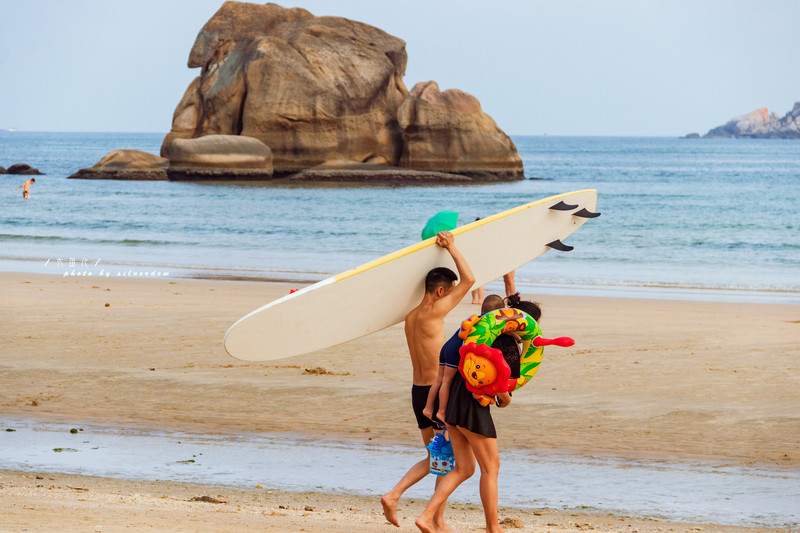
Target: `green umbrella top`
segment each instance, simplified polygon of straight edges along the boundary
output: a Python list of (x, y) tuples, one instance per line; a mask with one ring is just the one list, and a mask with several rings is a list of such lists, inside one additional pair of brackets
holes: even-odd
[(442, 231), (450, 231), (456, 228), (459, 213), (454, 211), (443, 210), (431, 217), (427, 222), (421, 233), (422, 240), (425, 240), (435, 236)]

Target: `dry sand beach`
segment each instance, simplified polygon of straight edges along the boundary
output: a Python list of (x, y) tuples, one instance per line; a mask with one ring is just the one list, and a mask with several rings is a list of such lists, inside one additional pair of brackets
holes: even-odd
[[(135, 278), (65, 277), (3, 272), (0, 277), (3, 304), (0, 317), (1, 416), (74, 424), (82, 423), (215, 434), (292, 433), (369, 445), (414, 445), (420, 440), (409, 408), (410, 366), (401, 325), (320, 352), (267, 363), (248, 363), (229, 358), (222, 346), (222, 334), (239, 317), (299, 285), (277, 283)], [(797, 470), (800, 466), (800, 306), (532, 295), (544, 304), (543, 329), (548, 336), (572, 335), (578, 343), (571, 349), (549, 349), (534, 382), (514, 397), (514, 405), (497, 416), (500, 450), (523, 448), (548, 453), (620, 457), (628, 459), (708, 462), (715, 465), (756, 466)], [(0, 473), (0, 531), (250, 531), (396, 531), (383, 520), (377, 498), (199, 486), (170, 482), (145, 482), (38, 473), (6, 472)], [(601, 531), (745, 531), (729, 526), (678, 524), (581, 512), (505, 509), (500, 517), (519, 520), (505, 525), (511, 531), (556, 531), (586, 529)], [(482, 528), (480, 505), (456, 504), (452, 514), (454, 526), (470, 531)], [(413, 521), (423, 502), (401, 502), (402, 531), (414, 531)], [(465, 301), (448, 318), (447, 329), (452, 329), (476, 308)], [(394, 480), (375, 479), (376, 491), (387, 490)], [(224, 503), (187, 501), (199, 496), (210, 496)]]

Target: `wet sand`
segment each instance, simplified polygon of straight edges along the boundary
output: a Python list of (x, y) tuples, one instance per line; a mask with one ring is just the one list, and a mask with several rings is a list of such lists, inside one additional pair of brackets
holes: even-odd
[[(399, 515), (401, 525), (399, 529), (386, 523), (376, 499), (363, 496), (284, 492), (257, 488), (246, 490), (167, 481), (147, 482), (68, 475), (7, 472), (0, 471), (0, 495), (3, 501), (1, 532), (33, 531), (62, 533), (146, 531), (238, 533), (252, 531), (266, 531), (275, 533), (318, 532), (343, 533), (377, 533), (418, 531), (412, 523), (427, 502), (421, 500), (404, 500)], [(545, 509), (513, 509), (501, 507), (499, 515), (505, 531), (534, 533), (574, 531), (653, 533), (657, 532), (758, 533), (776, 532), (784, 530), (681, 523), (583, 511), (560, 511)], [(446, 519), (458, 531), (483, 531), (483, 513), (478, 504), (450, 504)]]
[[(401, 325), (346, 344), (302, 356), (266, 363), (241, 362), (227, 356), (222, 346), (223, 333), (237, 318), (300, 285), (254, 282), (47, 276), (2, 272), (0, 282), (3, 304), (0, 314), (1, 415), (70, 423), (89, 423), (216, 434), (297, 433), (374, 445), (413, 444), (420, 439), (409, 408), (410, 368)], [(564, 296), (542, 296), (545, 336), (573, 336), (578, 343), (570, 349), (549, 348), (534, 381), (515, 395), (513, 405), (495, 416), (501, 450), (519, 448), (548, 453), (622, 457), (626, 459), (700, 461), (721, 465), (752, 465), (796, 469), (800, 468), (800, 306)], [(90, 495), (65, 489), (65, 503), (42, 496), (45, 492), (32, 486), (27, 494), (16, 496), (13, 517), (23, 521), (25, 506), (45, 505), (51, 512), (30, 514), (54, 521), (69, 509), (95, 517), (80, 500)], [(256, 512), (239, 516), (276, 531), (297, 531), (288, 518)], [(158, 512), (180, 530), (185, 502), (177, 501)], [(466, 300), (448, 317), (447, 328), (452, 329), (476, 308)], [(131, 522), (154, 531), (171, 528), (147, 525), (147, 509), (131, 505)], [(324, 521), (303, 517), (306, 531), (338, 531)], [(24, 475), (9, 472), (3, 476), (1, 497), (8, 498), (9, 479), (23, 486)], [(110, 494), (127, 481), (97, 480), (99, 494)], [(608, 526), (597, 516), (589, 524), (601, 530), (630, 531), (629, 523)], [(351, 497), (365, 507), (363, 519), (369, 528), (376, 501)], [(481, 524), (480, 506), (463, 510), (476, 528)], [(211, 516), (223, 509), (235, 515), (230, 504), (212, 504), (204, 511)], [(286, 494), (287, 505), (303, 509), (301, 495)], [(387, 490), (386, 480), (376, 480), (376, 490)], [(193, 502), (186, 512), (195, 512), (201, 503)], [(374, 528), (387, 527), (377, 515)], [(400, 511), (414, 517), (411, 504)], [(402, 530), (415, 530), (411, 519)], [(51, 529), (43, 521), (37, 531)]]

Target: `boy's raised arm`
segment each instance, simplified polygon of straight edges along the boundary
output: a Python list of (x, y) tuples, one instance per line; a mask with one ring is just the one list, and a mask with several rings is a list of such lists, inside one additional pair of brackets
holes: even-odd
[(463, 298), (468, 293), (475, 281), (474, 276), (468, 264), (463, 256), (456, 246), (454, 236), (448, 230), (437, 234), (436, 244), (447, 250), (453, 259), (459, 275), (459, 281), (450, 293), (439, 301), (448, 307), (445, 313), (453, 309)]

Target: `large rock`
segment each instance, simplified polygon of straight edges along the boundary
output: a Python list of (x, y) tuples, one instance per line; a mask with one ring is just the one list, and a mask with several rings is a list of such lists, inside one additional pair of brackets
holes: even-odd
[(735, 117), (725, 124), (710, 130), (704, 137), (709, 138), (731, 137), (740, 138), (769, 138), (800, 139), (800, 102), (796, 102), (792, 110), (782, 118), (776, 113), (770, 114), (766, 107), (741, 116)]
[(271, 179), (273, 174), (272, 152), (264, 143), (252, 137), (233, 135), (211, 135), (192, 139), (174, 138), (162, 149), (169, 161), (167, 172), (170, 179)]
[(167, 179), (166, 168), (169, 160), (143, 151), (126, 149), (120, 149), (109, 152), (97, 163), (90, 168), (82, 169), (68, 177), (72, 179), (103, 179), (136, 180), (150, 181)]
[(188, 66), (202, 68), (201, 74), (189, 87), (174, 113), (172, 129), (162, 145), (162, 156), (172, 139), (219, 134), (243, 135), (259, 139), (272, 149), (276, 172), (287, 172), (316, 165), (331, 159), (396, 164), (401, 151), (401, 139), (396, 113), (407, 92), (402, 80), (406, 65), (405, 42), (371, 26), (338, 17), (317, 17), (300, 8), (288, 9), (272, 4), (262, 5), (227, 1), (201, 30), (191, 51)]
[(473, 96), (457, 89), (452, 89), (441, 92), (435, 81), (417, 83), (398, 110), (398, 120), (403, 132), (404, 147), (400, 163), (401, 167), (463, 173), (472, 176), (500, 179), (520, 179), (524, 177), (522, 162), (512, 141), (481, 108), (479, 101)]

